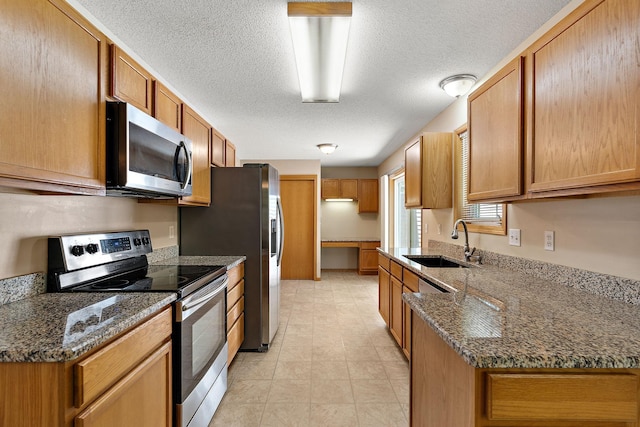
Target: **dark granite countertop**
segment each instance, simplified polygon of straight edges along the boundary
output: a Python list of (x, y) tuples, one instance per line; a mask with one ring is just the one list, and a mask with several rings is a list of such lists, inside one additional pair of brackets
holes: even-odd
[[(76, 358), (104, 343), (120, 333), (175, 301), (177, 295), (167, 292), (116, 293), (39, 293), (14, 301), (7, 299), (7, 303), (0, 306), (0, 362), (65, 362)], [(163, 265), (225, 265), (229, 269), (234, 267), (246, 259), (244, 256), (175, 256), (175, 251), (164, 251), (160, 250), (152, 263)], [(27, 279), (17, 278), (5, 281), (13, 288)], [(28, 280), (39, 283), (44, 280), (43, 275), (38, 275), (39, 280)], [(162, 257), (166, 253), (170, 257)]]
[(47, 293), (0, 306), (0, 362), (63, 362), (72, 360), (95, 348), (132, 326), (170, 304), (177, 298), (174, 293), (116, 293), (98, 292), (96, 293)]
[[(472, 266), (468, 268), (427, 268), (408, 259), (403, 255), (439, 255), (439, 252), (419, 249), (383, 248), (378, 250), (417, 274), (437, 284), (450, 286), (456, 291), (440, 294), (424, 293), (404, 294), (403, 298), (417, 315), (426, 322), (470, 365), (479, 368), (640, 368), (640, 306), (585, 292), (520, 271), (488, 265)], [(591, 277), (585, 270), (585, 280), (594, 280), (597, 276)]]

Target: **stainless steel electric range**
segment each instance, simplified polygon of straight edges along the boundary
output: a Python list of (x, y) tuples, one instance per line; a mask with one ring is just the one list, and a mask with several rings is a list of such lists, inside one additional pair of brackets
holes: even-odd
[(174, 306), (173, 339), (173, 370), (174, 424), (178, 427), (188, 426), (193, 427), (207, 426), (227, 389), (226, 295), (227, 275), (225, 266), (169, 265), (148, 265), (147, 254), (153, 251), (148, 229), (134, 231), (67, 235), (50, 237), (48, 241), (48, 292), (173, 292), (178, 295)]

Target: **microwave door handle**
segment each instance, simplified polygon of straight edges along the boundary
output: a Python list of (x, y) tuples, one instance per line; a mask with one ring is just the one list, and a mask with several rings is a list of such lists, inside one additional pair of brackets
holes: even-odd
[[(192, 160), (185, 143), (183, 142), (185, 141), (181, 141), (177, 150), (184, 149), (186, 159), (188, 167), (188, 172), (183, 183), (182, 184), (181, 189), (184, 190), (187, 186), (191, 178), (192, 174)], [(177, 160), (179, 156), (176, 156), (176, 169), (178, 166)]]

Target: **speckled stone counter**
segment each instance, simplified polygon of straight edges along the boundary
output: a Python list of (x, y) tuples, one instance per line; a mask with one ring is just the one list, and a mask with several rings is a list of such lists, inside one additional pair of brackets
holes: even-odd
[[(429, 325), (471, 366), (479, 368), (640, 368), (640, 306), (581, 291), (531, 275), (490, 265), (474, 266), (467, 268), (427, 268), (408, 259), (402, 255), (438, 255), (435, 251), (391, 248), (380, 251), (421, 276), (437, 284), (450, 286), (456, 291), (440, 294), (422, 293), (402, 295), (413, 311)], [(421, 284), (421, 291), (425, 290), (427, 285)]]
[(178, 256), (157, 261), (156, 264), (165, 265), (187, 265), (226, 266), (228, 270), (238, 265), (242, 262), (246, 260), (246, 256)]
[(100, 345), (176, 300), (176, 295), (172, 293), (100, 293), (52, 293), (44, 294), (0, 306), (0, 362), (63, 362), (75, 359), (90, 350)]

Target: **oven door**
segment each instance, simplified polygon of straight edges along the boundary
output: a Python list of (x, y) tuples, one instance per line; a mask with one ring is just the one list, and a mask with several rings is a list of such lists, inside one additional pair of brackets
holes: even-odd
[(174, 326), (174, 374), (174, 393), (175, 403), (179, 405), (181, 414), (175, 414), (186, 421), (181, 425), (186, 425), (200, 405), (222, 371), (226, 369), (227, 356), (226, 335), (226, 294), (227, 276), (226, 274), (176, 303), (176, 322)]

